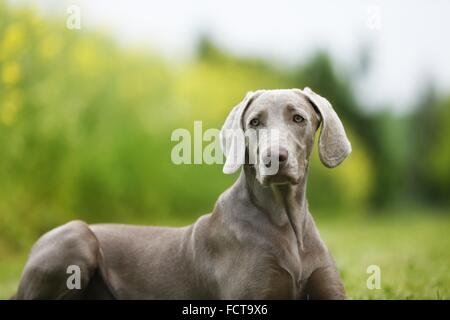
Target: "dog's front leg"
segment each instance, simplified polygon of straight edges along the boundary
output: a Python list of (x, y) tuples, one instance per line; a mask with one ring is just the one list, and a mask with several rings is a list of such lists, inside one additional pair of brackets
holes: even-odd
[(345, 290), (336, 267), (333, 265), (329, 265), (331, 266), (322, 267), (315, 270), (311, 275), (308, 280), (306, 287), (306, 293), (308, 299), (317, 300), (341, 300), (346, 299)]

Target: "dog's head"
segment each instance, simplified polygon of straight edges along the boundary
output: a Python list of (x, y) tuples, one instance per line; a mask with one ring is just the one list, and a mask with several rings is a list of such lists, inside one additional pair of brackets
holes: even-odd
[(304, 178), (309, 158), (313, 149), (315, 133), (321, 124), (321, 129), (318, 146), (320, 159), (324, 165), (331, 168), (340, 164), (351, 152), (351, 145), (347, 137), (343, 126), (339, 118), (328, 101), (308, 88), (302, 90), (298, 89), (276, 90), (261, 90), (254, 92), (249, 92), (245, 97), (230, 113), (225, 122), (221, 132), (221, 141), (226, 160), (223, 170), (226, 174), (236, 172), (244, 163), (254, 169), (257, 180), (264, 185), (275, 183), (285, 183), (298, 184)]

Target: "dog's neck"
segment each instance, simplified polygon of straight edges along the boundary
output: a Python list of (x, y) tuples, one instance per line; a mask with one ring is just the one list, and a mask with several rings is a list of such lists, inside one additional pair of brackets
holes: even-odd
[(249, 195), (250, 201), (266, 215), (275, 224), (279, 226), (288, 223), (290, 224), (296, 237), (299, 250), (304, 251), (303, 241), (304, 233), (304, 225), (306, 220), (307, 214), (306, 185), (306, 173), (300, 183), (295, 185), (289, 184), (275, 184), (268, 186), (262, 186), (257, 179), (254, 171), (251, 167), (246, 165), (242, 171), (238, 181)]

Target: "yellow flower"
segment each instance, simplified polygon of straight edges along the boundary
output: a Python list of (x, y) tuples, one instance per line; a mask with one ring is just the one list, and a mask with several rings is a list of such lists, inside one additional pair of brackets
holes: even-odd
[(0, 109), (0, 120), (3, 124), (8, 125), (10, 125), (15, 121), (16, 117), (21, 105), (21, 97), (19, 91), (16, 90), (11, 92), (7, 94), (6, 95), (3, 101), (2, 105)]
[(9, 26), (5, 31), (4, 36), (0, 45), (0, 59), (4, 59), (9, 57), (15, 54), (22, 49), (25, 42), (26, 32), (24, 26), (21, 24), (17, 23)]
[(102, 61), (98, 57), (94, 43), (82, 39), (79, 43), (76, 43), (72, 54), (73, 59), (76, 65), (80, 72), (89, 75), (94, 74), (98, 72), (98, 68)]
[(1, 75), (3, 83), (6, 85), (14, 85), (20, 80), (21, 76), (21, 72), (20, 65), (16, 62), (11, 62), (4, 65)]

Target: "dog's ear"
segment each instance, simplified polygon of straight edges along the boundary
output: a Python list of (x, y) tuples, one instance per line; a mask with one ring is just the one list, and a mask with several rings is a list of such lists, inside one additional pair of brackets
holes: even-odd
[(352, 150), (350, 142), (347, 137), (342, 123), (328, 100), (317, 94), (307, 87), (305, 87), (302, 92), (310, 101), (320, 114), (322, 124), (318, 143), (319, 155), (322, 163), (327, 167), (332, 168), (338, 165), (350, 154)]
[(245, 147), (246, 149), (244, 132), (242, 123), (242, 119), (245, 111), (258, 92), (248, 92), (242, 101), (231, 110), (222, 127), (220, 134), (221, 146), (226, 159), (224, 164), (223, 171), (226, 174), (231, 174), (237, 171), (244, 162), (245, 160)]

